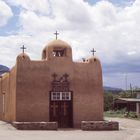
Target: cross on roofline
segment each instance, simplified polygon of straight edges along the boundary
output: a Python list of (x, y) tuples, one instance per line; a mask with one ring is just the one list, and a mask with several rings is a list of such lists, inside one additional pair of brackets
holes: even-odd
[(23, 55), (25, 51), (23, 51), (27, 48), (24, 47), (24, 45), (19, 49), (23, 49), (22, 50)]
[(56, 36), (56, 41), (59, 34), (57, 31), (54, 33)]
[(93, 57), (96, 51), (93, 47), (93, 49), (91, 51), (93, 55)]

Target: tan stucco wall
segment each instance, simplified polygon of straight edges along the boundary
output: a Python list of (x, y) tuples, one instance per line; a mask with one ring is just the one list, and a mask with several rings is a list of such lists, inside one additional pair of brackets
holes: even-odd
[(15, 70), (17, 69), (13, 68), (10, 72), (3, 74), (1, 79), (0, 82), (0, 86), (1, 84), (0, 89), (1, 89), (0, 92), (0, 118), (5, 121), (14, 121), (15, 119), (15, 101), (16, 85), (16, 72)]
[(36, 62), (31, 62), (27, 63), (23, 61), (23, 63), (21, 62), (18, 63), (17, 82), (17, 105), (16, 107), (17, 121), (48, 121), (48, 110), (49, 104), (48, 99), (48, 90), (50, 85), (49, 82), (48, 77), (49, 79), (49, 75), (47, 75), (45, 71), (49, 70), (48, 69), (48, 67), (44, 64), (46, 63)]
[(2, 97), (3, 99), (2, 94), (2, 78), (0, 78), (0, 121), (2, 118), (3, 110), (3, 106), (2, 103), (3, 105), (2, 101)]
[(71, 61), (71, 60), (64, 57), (54, 57), (54, 60), (35, 61), (31, 61), (28, 59), (24, 61), (24, 59), (17, 61), (17, 113), (16, 111), (17, 117), (17, 121), (49, 121), (49, 93), (51, 89), (51, 83), (53, 79), (51, 74), (55, 73), (60, 77), (66, 73), (69, 75), (70, 88), (73, 92), (73, 113), (74, 127), (79, 126), (82, 120), (103, 120), (103, 97), (102, 80), (102, 76), (100, 62), (97, 60), (94, 62), (89, 61), (84, 63), (76, 63)]
[(16, 119), (16, 89), (17, 81), (16, 83), (17, 79), (16, 81), (17, 75), (16, 77), (17, 72), (16, 74), (17, 69), (15, 65), (15, 68), (14, 66), (10, 72), (10, 100), (9, 105), (10, 103), (10, 115), (11, 113), (10, 118), (11, 121), (15, 121)]
[(9, 117), (10, 119), (10, 114), (9, 109), (10, 111), (9, 101), (10, 97), (9, 90), (9, 82), (10, 84), (9, 79), (9, 73), (8, 73), (4, 75), (2, 81), (2, 94), (4, 94), (5, 98), (4, 96), (5, 100), (4, 103), (4, 107), (3, 120), (4, 118), (7, 122)]
[(97, 61), (92, 63), (87, 63), (75, 64), (74, 73), (73, 87), (74, 91), (74, 105), (73, 103), (74, 109), (74, 124), (77, 126), (79, 126), (82, 120), (103, 120), (103, 95), (101, 71), (101, 67), (99, 61)]

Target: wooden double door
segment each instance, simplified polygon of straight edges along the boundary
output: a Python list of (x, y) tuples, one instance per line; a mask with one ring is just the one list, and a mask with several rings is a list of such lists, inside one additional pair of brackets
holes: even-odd
[(72, 100), (62, 101), (63, 100), (59, 101), (61, 100), (57, 101), (50, 101), (50, 121), (54, 121), (58, 122), (58, 127), (61, 128), (69, 128), (73, 127), (73, 120), (72, 115), (73, 117), (72, 112)]

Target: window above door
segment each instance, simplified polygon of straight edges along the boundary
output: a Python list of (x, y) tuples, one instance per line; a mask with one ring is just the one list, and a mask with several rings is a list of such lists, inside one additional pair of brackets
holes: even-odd
[(63, 101), (63, 100), (67, 101), (71, 100), (71, 92), (51, 92), (51, 100), (54, 101)]

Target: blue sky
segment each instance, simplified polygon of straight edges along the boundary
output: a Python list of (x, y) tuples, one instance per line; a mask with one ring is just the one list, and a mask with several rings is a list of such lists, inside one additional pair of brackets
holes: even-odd
[(18, 24), (18, 19), (20, 12), (20, 7), (12, 6), (10, 7), (13, 13), (13, 15), (8, 21), (1, 29), (0, 27), (0, 35), (3, 36), (8, 36), (10, 34), (16, 34), (17, 30), (20, 28)]
[[(131, 3), (135, 1), (133, 0), (107, 0), (110, 2), (118, 6), (125, 6), (129, 3)], [(91, 4), (95, 4), (100, 1), (98, 0), (84, 0), (90, 3)]]
[(27, 48), (26, 52), (30, 57), (31, 59), (36, 60), (41, 59), (41, 52), (45, 44), (55, 38), (53, 34), (57, 29), (60, 33), (59, 38), (66, 41), (72, 46), (73, 52), (73, 57), (74, 61), (81, 61), (84, 56), (86, 58), (91, 57), (90, 49), (95, 48), (96, 50), (96, 56), (101, 60), (103, 71), (103, 79), (104, 85), (109, 86), (124, 88), (126, 88), (125, 82), (125, 78), (127, 74), (128, 85), (128, 89), (130, 83), (134, 86), (140, 87), (140, 62), (139, 64), (140, 56), (140, 38), (139, 40), (140, 32), (140, 0), (112, 0), (106, 1), (100, 0), (59, 0), (61, 1), (55, 0), (35, 0), (37, 1), (29, 0), (0, 0), (0, 43), (0, 47), (2, 51), (0, 51), (0, 64), (5, 65), (11, 68), (15, 64), (17, 55), (21, 53), (20, 47), (24, 44)]

